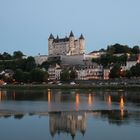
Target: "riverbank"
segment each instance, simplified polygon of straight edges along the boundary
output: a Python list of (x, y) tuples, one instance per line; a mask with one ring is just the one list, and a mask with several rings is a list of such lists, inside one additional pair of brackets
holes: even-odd
[(101, 85), (97, 84), (98, 85), (86, 84), (77, 84), (73, 85), (67, 84), (58, 85), (54, 84), (48, 85), (50, 84), (34, 84), (36, 85), (31, 84), (17, 85), (7, 84), (9, 85), (6, 85), (0, 86), (0, 89), (23, 89), (28, 90), (33, 89), (37, 90), (44, 89), (117, 89), (132, 90), (130, 89), (134, 90), (132, 89), (138, 90), (140, 89), (140, 85), (139, 84), (129, 85), (113, 85), (109, 84), (105, 85)]

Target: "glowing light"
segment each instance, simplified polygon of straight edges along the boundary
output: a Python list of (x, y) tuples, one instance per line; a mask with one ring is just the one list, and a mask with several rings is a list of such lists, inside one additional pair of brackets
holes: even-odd
[(2, 92), (0, 90), (0, 102), (2, 99)]
[(79, 102), (79, 94), (77, 92), (76, 97), (76, 110), (78, 110), (79, 104), (80, 100)]
[(111, 108), (112, 100), (110, 94), (108, 97), (108, 104), (110, 110)]
[(48, 103), (52, 102), (51, 101), (51, 92), (49, 88), (48, 90)]
[(121, 97), (120, 102), (120, 107), (121, 115), (123, 118), (124, 114), (124, 100), (122, 96)]
[(91, 107), (92, 101), (92, 97), (90, 93), (88, 96), (88, 103)]
[(108, 98), (108, 102), (110, 105), (112, 101), (111, 100), (111, 96), (109, 94)]
[(124, 109), (124, 100), (122, 96), (121, 95), (120, 104), (120, 109)]

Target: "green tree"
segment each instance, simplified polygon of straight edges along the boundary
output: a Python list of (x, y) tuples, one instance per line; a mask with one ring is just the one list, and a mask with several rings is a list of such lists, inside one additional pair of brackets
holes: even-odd
[(70, 78), (71, 80), (75, 80), (77, 77), (77, 72), (75, 70), (71, 70), (70, 73)]
[(48, 69), (50, 65), (51, 64), (47, 61), (46, 61), (41, 64), (41, 68), (45, 68), (47, 71)]
[(4, 52), (1, 57), (3, 60), (11, 60), (12, 58), (12, 57), (9, 53), (5, 52)]
[(17, 81), (19, 82), (23, 82), (24, 77), (24, 73), (21, 69), (17, 69), (14, 74), (13, 78)]
[(43, 82), (44, 80), (45, 74), (47, 74), (43, 71), (39, 69), (33, 69), (30, 74), (31, 78), (31, 81), (34, 82)]
[(23, 59), (21, 58), (25, 55), (20, 51), (17, 51), (13, 52), (13, 58), (16, 59)]
[(63, 81), (71, 80), (70, 79), (70, 75), (69, 70), (63, 70), (60, 75), (60, 79)]
[(132, 75), (132, 74), (131, 70), (126, 70), (126, 72), (125, 77), (126, 77), (130, 78)]
[(115, 64), (114, 66), (110, 71), (109, 77), (112, 78), (119, 78), (120, 76), (120, 65), (119, 64)]
[(23, 72), (23, 82), (27, 83), (30, 82), (31, 78), (30, 77), (30, 72)]
[(140, 49), (139, 46), (134, 46), (131, 50), (132, 54), (139, 54), (140, 53)]
[(34, 57), (31, 57), (31, 56), (26, 59), (25, 69), (26, 71), (30, 71), (36, 68), (36, 65)]
[(140, 75), (140, 63), (135, 64), (137, 65), (131, 67), (130, 72), (131, 70), (132, 76), (134, 76), (139, 77)]
[(130, 48), (126, 45), (122, 45), (117, 43), (116, 44), (108, 46), (107, 48), (107, 52), (110, 54), (114, 54), (123, 53), (129, 53), (130, 52)]

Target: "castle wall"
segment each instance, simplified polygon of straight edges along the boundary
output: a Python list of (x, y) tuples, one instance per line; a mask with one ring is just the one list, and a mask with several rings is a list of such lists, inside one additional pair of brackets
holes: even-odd
[(66, 56), (62, 55), (61, 58), (62, 64), (66, 65), (64, 64), (75, 65), (84, 65), (84, 60), (83, 62), (84, 58), (84, 55), (74, 55)]
[(85, 41), (82, 35), (82, 38), (76, 39), (75, 38), (73, 34), (74, 33), (70, 34), (70, 36), (68, 39), (67, 37), (59, 39), (58, 37), (55, 39), (52, 34), (50, 36), (48, 40), (48, 51), (49, 55), (75, 55), (84, 54), (85, 48)]
[(67, 42), (61, 42), (57, 43), (53, 43), (53, 55), (67, 55), (67, 52), (69, 47), (69, 43)]

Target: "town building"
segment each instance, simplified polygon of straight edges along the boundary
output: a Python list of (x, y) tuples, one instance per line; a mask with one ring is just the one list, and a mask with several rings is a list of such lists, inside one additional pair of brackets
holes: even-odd
[(85, 64), (88, 62), (86, 61), (84, 66), (83, 67), (79, 67), (79, 69), (77, 69), (77, 75), (78, 75), (77, 79), (80, 80), (88, 80), (99, 79), (103, 79), (103, 66), (99, 65), (95, 63), (93, 63), (89, 61), (87, 61), (91, 63)]
[(103, 70), (103, 78), (104, 80), (108, 80), (109, 79), (110, 69), (106, 69), (108, 68), (104, 69)]
[(134, 66), (138, 63), (140, 63), (140, 54), (137, 55), (133, 57), (134, 56), (129, 57), (127, 61), (126, 60), (126, 65), (124, 66), (122, 66), (122, 70), (130, 70), (132, 66)]
[(48, 68), (49, 80), (53, 81), (61, 79), (60, 78), (60, 74), (62, 70), (60, 66), (57, 64), (56, 65), (52, 65)]
[(88, 54), (90, 56), (88, 57), (95, 58), (99, 58), (103, 55), (106, 55), (106, 51), (93, 51)]

